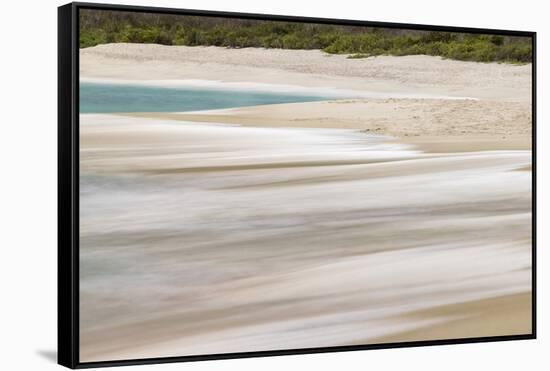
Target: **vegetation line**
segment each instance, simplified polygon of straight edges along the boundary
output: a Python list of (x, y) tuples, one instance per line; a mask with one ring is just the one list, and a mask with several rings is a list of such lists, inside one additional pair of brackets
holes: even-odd
[(216, 46), (235, 48), (255, 47), (293, 49), (319, 49), (332, 54), (349, 54), (348, 58), (361, 58), (380, 55), (429, 55), (458, 60), (488, 62), (529, 63), (532, 59), (531, 39), (527, 37), (513, 37), (507, 36), (407, 30), (352, 26), (343, 26), (275, 21), (243, 20), (245, 19), (137, 13), (117, 11), (95, 10), (80, 10), (80, 47), (85, 48), (100, 44), (121, 42), (138, 43), (153, 43), (165, 45)]

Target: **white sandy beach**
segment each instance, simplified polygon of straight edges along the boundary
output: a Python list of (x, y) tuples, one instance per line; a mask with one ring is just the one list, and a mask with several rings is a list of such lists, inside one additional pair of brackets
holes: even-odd
[(345, 55), (332, 55), (316, 50), (294, 50), (247, 48), (243, 49), (231, 49), (215, 47), (205, 47), (165, 46), (149, 44), (108, 44), (80, 50), (81, 77), (88, 78), (123, 80), (206, 80), (239, 83), (278, 84), (320, 88), (324, 87), (385, 92), (397, 94), (430, 94), (512, 101), (529, 101), (531, 89), (531, 65), (517, 65), (452, 61), (430, 56), (414, 56), (396, 57), (384, 56), (362, 59), (347, 59)]
[(531, 171), (531, 85), (530, 65), (460, 62), (425, 56), (350, 59), (317, 51), (172, 47), (130, 44), (110, 44), (81, 50), (81, 77), (86, 81), (114, 81), (169, 86), (197, 83), (281, 89), (321, 89), (356, 92), (362, 97), (307, 103), (278, 104), (202, 112), (81, 114), (81, 361), (332, 346), (463, 337), (523, 334), (531, 332)]
[[(330, 55), (316, 50), (232, 49), (212, 47), (173, 47), (137, 44), (109, 44), (81, 50), (81, 78), (88, 81), (121, 81), (166, 86), (197, 84), (258, 87), (277, 89), (321, 89), (337, 91), (351, 91), (368, 96), (362, 99), (342, 99), (332, 102), (302, 103), (231, 109), (222, 114), (179, 115), (154, 113), (154, 117), (192, 121), (221, 122), (256, 126), (314, 127), (352, 128), (404, 138), (418, 144), (442, 141), (457, 149), (468, 142), (465, 137), (490, 148), (530, 148), (531, 134), (531, 65), (518, 65), (453, 61), (430, 56), (380, 57), (361, 59), (348, 59), (342, 55)], [(466, 98), (472, 99), (428, 99), (433, 97)]]

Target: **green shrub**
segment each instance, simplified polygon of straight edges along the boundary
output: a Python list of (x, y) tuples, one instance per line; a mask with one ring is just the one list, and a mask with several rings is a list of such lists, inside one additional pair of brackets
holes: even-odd
[(92, 10), (80, 10), (80, 46), (84, 48), (106, 43), (121, 42), (196, 46), (201, 45), (239, 48), (252, 47), (295, 49), (319, 49), (331, 54), (349, 54), (348, 58), (361, 58), (378, 55), (410, 55), (423, 54), (452, 59), (485, 62), (494, 61), (516, 63), (527, 63), (532, 61), (532, 50), (530, 38), (443, 32), (408, 31), (388, 29), (296, 23), (279, 21), (267, 21), (228, 19), (192, 16), (159, 15)]

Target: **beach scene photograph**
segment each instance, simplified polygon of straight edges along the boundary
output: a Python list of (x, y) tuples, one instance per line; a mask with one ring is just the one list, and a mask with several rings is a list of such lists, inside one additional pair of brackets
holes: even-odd
[(79, 8), (79, 357), (84, 362), (290, 350), (532, 334), (532, 136), (532, 106), (533, 54), (531, 37), (492, 33), (488, 34), (200, 15), (185, 15)]

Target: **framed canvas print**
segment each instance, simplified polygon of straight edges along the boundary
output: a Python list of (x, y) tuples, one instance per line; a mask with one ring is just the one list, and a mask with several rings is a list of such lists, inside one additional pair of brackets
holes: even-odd
[(524, 339), (535, 339), (535, 171), (535, 32), (514, 31), (78, 3), (59, 7), (59, 288), (59, 364), (73, 368)]

